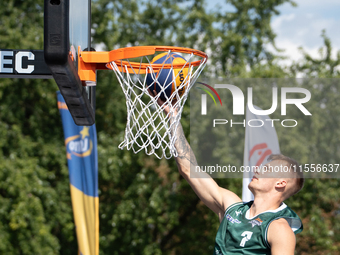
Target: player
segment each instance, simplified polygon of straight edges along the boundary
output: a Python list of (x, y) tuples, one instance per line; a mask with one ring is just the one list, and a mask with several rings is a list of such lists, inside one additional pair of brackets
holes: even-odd
[[(254, 201), (245, 204), (236, 194), (225, 188), (220, 187), (207, 173), (196, 171), (190, 172), (190, 167), (196, 168), (197, 164), (195, 156), (184, 135), (181, 125), (179, 124), (176, 134), (177, 138), (175, 144), (178, 154), (176, 161), (180, 174), (185, 178), (202, 201), (207, 206), (218, 215), (220, 222), (220, 226), (216, 236), (214, 254), (221, 254), (225, 255), (234, 254), (261, 254), (284, 255), (293, 255), (296, 243), (295, 234), (301, 232), (303, 228), (301, 220), (283, 201), (300, 191), (303, 186), (304, 179), (300, 170), (296, 161), (282, 155), (271, 155), (269, 162), (261, 169), (255, 173), (253, 178), (248, 187), (254, 195)], [(288, 170), (287, 172), (281, 171), (282, 175), (278, 176), (272, 169), (279, 169)], [(164, 107), (165, 114), (169, 112), (169, 106), (164, 105), (160, 99), (158, 103)]]

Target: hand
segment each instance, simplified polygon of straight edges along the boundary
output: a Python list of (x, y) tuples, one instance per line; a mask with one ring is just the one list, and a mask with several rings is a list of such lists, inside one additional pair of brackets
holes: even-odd
[[(174, 99), (170, 106), (169, 104), (164, 102), (160, 97), (158, 97), (157, 102), (160, 107), (163, 108), (165, 114), (168, 115), (170, 111), (173, 113), (174, 117), (178, 114), (177, 106), (176, 105), (177, 99)], [(153, 89), (153, 94), (150, 89), (148, 89), (151, 96), (152, 94), (155, 98), (157, 94), (158, 93), (154, 90)], [(172, 112), (171, 110), (172, 108)]]

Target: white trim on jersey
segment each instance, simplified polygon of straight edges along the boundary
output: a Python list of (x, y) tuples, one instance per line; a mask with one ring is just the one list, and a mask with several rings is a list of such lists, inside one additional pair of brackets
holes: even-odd
[(284, 203), (282, 203), (279, 208), (278, 208), (274, 210), (268, 210), (256, 215), (257, 216), (251, 217), (253, 218), (249, 218), (250, 209), (248, 209), (245, 215), (245, 217), (247, 220), (251, 220), (255, 218), (264, 213), (275, 213), (280, 211), (286, 208), (288, 206)]
[(226, 210), (224, 214), (224, 218), (225, 217), (227, 212), (232, 208), (240, 204), (246, 204), (243, 202), (237, 202), (229, 206)]
[(284, 217), (282, 218), (286, 219), (289, 225), (293, 231), (294, 232), (301, 228), (302, 223), (301, 222), (301, 221), (295, 218), (288, 217)]

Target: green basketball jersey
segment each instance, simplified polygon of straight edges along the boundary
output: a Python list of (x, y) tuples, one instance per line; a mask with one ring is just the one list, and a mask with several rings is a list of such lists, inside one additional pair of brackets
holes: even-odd
[(301, 232), (303, 228), (302, 223), (300, 219), (295, 212), (290, 209), (284, 202), (278, 209), (263, 212), (252, 218), (249, 218), (249, 209), (254, 201), (252, 201), (247, 203), (239, 202), (228, 207), (218, 230), (215, 243), (214, 255), (229, 255), (244, 254), (248, 255), (259, 254), (271, 254), (270, 246), (267, 240), (267, 233), (269, 225), (271, 222), (277, 219), (282, 218), (286, 219), (295, 234)]

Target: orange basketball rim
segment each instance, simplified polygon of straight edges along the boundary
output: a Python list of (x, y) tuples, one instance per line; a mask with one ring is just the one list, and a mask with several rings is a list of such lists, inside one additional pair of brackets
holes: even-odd
[[(103, 70), (112, 69), (110, 64), (113, 62), (118, 66), (119, 70), (123, 72), (136, 73), (136, 71), (140, 74), (145, 74), (149, 68), (156, 72), (161, 69), (180, 68), (187, 68), (193, 66), (198, 66), (206, 63), (208, 58), (207, 54), (201, 51), (189, 48), (170, 46), (135, 46), (133, 47), (122, 48), (110, 51), (103, 52), (83, 51), (78, 50), (79, 52), (79, 65), (78, 70), (80, 79), (83, 81), (96, 81), (96, 70)], [(149, 62), (145, 63), (132, 61), (134, 59), (150, 55), (153, 55), (157, 52), (171, 52), (190, 54), (191, 57), (195, 57), (199, 60), (189, 61), (183, 66), (183, 64), (154, 64)]]

